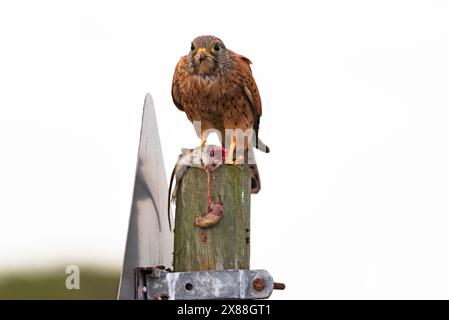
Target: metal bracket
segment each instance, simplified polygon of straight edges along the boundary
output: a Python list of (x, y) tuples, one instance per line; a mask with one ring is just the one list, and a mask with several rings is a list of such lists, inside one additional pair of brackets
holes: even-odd
[(269, 297), (274, 289), (283, 289), (285, 285), (274, 283), (270, 274), (265, 270), (232, 270), (212, 271), (190, 272), (169, 272), (157, 267), (139, 267), (135, 269), (135, 300), (173, 300), (177, 299), (188, 300), (217, 299), (264, 299)]

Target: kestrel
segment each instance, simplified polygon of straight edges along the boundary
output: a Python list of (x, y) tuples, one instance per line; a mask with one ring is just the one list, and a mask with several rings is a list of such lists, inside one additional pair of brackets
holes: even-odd
[[(194, 39), (191, 44), (190, 52), (179, 60), (174, 73), (172, 87), (172, 98), (178, 109), (185, 112), (191, 122), (199, 121), (201, 126), (201, 132), (197, 132), (201, 139), (201, 146), (205, 145), (208, 133), (212, 130), (216, 130), (221, 136), (221, 144), (225, 147), (226, 129), (234, 130), (239, 129), (244, 132), (249, 129), (253, 129), (254, 134), (246, 136), (244, 140), (244, 150), (247, 151), (249, 145), (252, 145), (254, 137), (255, 146), (260, 150), (269, 153), (269, 148), (260, 141), (258, 137), (260, 118), (262, 114), (262, 107), (260, 95), (250, 67), (251, 60), (228, 49), (220, 39), (214, 36), (201, 36)], [(233, 163), (234, 153), (236, 149), (237, 140), (234, 136), (230, 143), (225, 163)]]

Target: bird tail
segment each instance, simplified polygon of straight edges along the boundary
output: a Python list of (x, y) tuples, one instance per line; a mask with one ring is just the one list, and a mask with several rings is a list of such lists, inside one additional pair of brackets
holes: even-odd
[(266, 153), (270, 153), (270, 149), (261, 139), (257, 137), (256, 140), (256, 148), (261, 151)]
[(257, 164), (253, 164), (249, 166), (251, 178), (251, 192), (252, 194), (256, 194), (260, 191), (261, 187), (261, 182), (259, 173), (258, 169)]

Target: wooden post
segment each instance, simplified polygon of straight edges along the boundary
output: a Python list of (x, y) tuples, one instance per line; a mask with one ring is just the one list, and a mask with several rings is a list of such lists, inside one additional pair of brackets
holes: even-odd
[(251, 186), (250, 173), (247, 166), (238, 166), (222, 165), (211, 173), (211, 195), (213, 200), (221, 200), (223, 204), (223, 214), (218, 223), (208, 228), (201, 228), (194, 225), (195, 218), (206, 213), (207, 209), (207, 176), (205, 170), (193, 167), (189, 167), (181, 182), (177, 197), (176, 208), (174, 250), (174, 272), (234, 269), (250, 269), (250, 206)]

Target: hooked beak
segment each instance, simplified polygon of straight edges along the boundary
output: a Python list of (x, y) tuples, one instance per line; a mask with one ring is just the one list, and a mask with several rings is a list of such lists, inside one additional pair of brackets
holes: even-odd
[(196, 53), (195, 56), (195, 60), (196, 60), (200, 63), (204, 62), (206, 60), (207, 56), (207, 50), (204, 48), (199, 48)]

